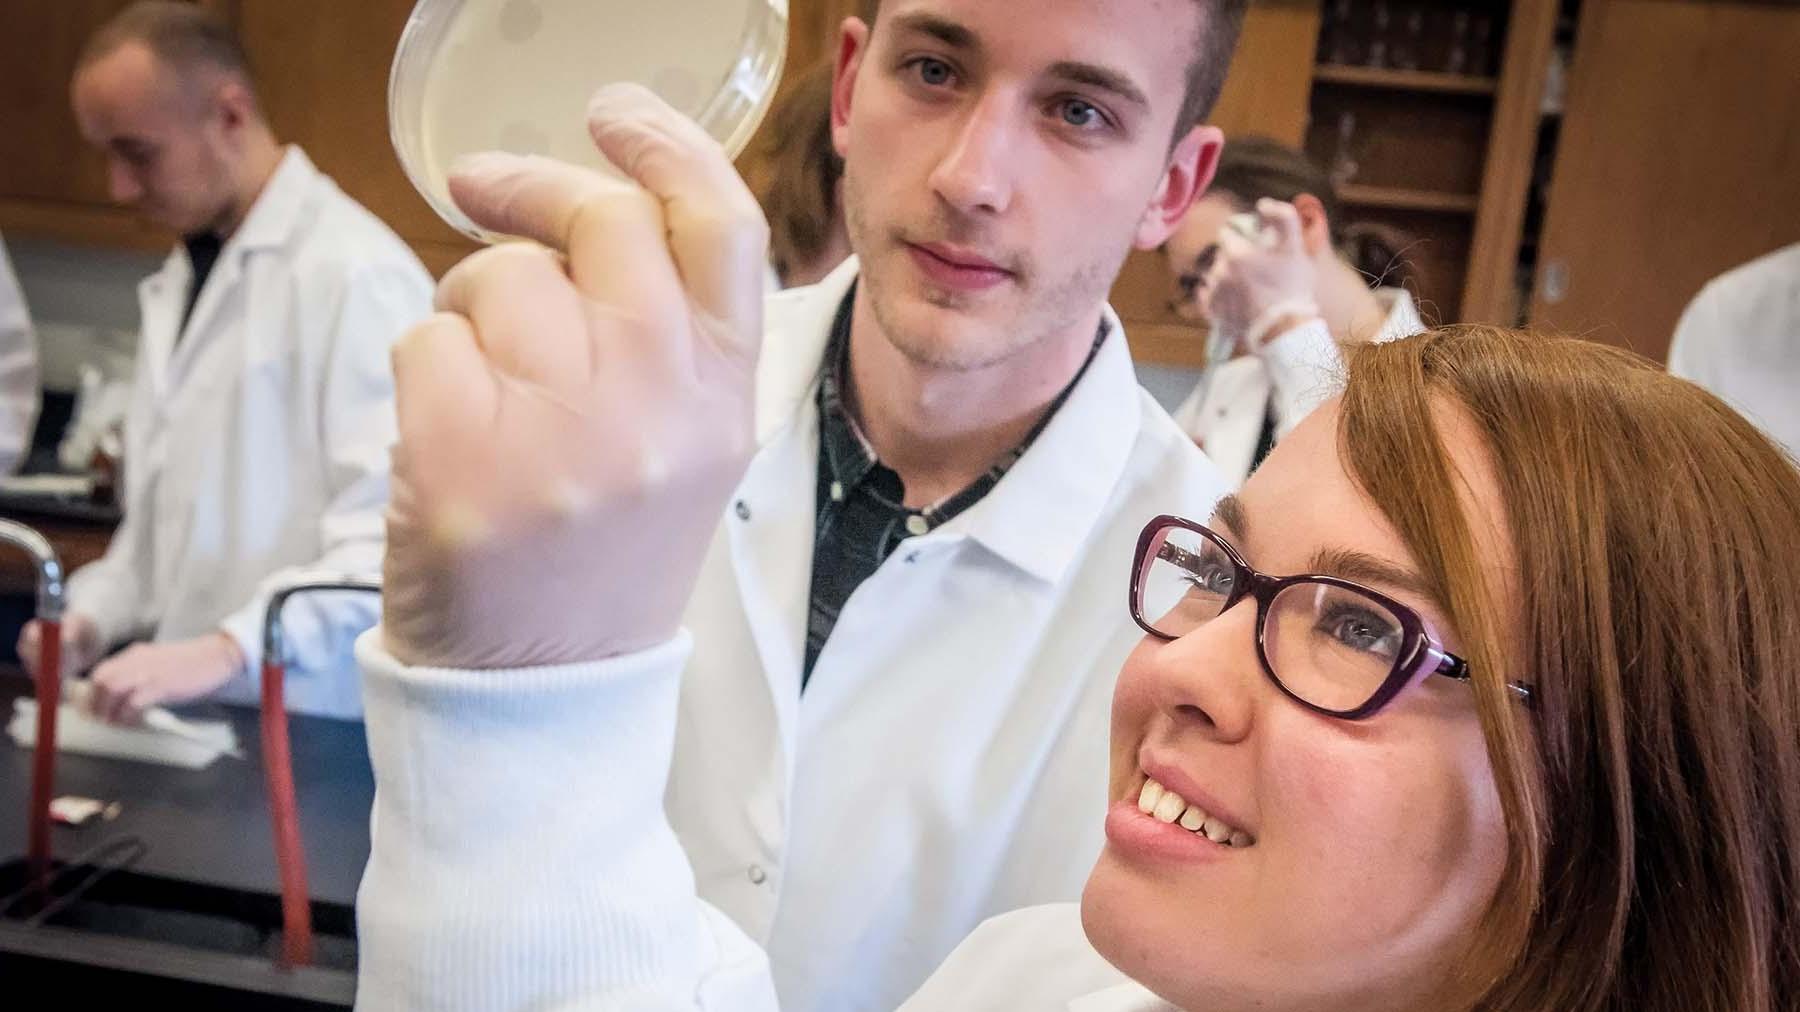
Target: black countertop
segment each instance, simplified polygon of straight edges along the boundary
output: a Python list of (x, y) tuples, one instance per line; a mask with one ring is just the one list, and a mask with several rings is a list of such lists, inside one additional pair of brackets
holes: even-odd
[[(221, 758), (204, 770), (190, 770), (65, 753), (58, 755), (55, 793), (121, 803), (114, 821), (92, 820), (83, 827), (55, 826), (52, 846), (59, 862), (79, 861), (99, 845), (135, 837), (145, 848), (127, 873), (117, 873), (93, 888), (92, 901), (43, 926), (0, 917), (0, 977), (43, 984), (80, 1000), (163, 997), (191, 1009), (320, 1009), (348, 1007), (353, 992), (355, 959), (350, 910), (369, 849), (369, 816), (375, 790), (361, 723), (290, 716), (292, 758), (300, 825), (305, 844), (309, 891), (320, 930), (319, 967), (293, 971), (276, 966), (279, 882), (260, 753), (259, 715), (255, 710), (207, 705), (183, 714), (233, 722), (245, 759)], [(0, 737), (0, 870), (22, 871), (27, 832), (32, 752)], [(0, 669), (0, 720), (11, 720), (14, 699), (29, 694), (29, 682), (15, 669)]]
[[(261, 758), (257, 711), (211, 705), (182, 713), (205, 719), (227, 718), (233, 722), (245, 759), (221, 758), (204, 770), (190, 770), (65, 753), (58, 756), (55, 793), (121, 802), (122, 811), (113, 822), (92, 821), (82, 827), (56, 826), (53, 845), (57, 858), (69, 859), (109, 837), (130, 834), (143, 838), (149, 850), (133, 870), (182, 881), (276, 896), (279, 885)], [(369, 818), (375, 788), (361, 723), (292, 715), (290, 722), (292, 758), (300, 823), (306, 849), (309, 889), (314, 900), (351, 906), (369, 850)], [(25, 855), (32, 753), (4, 738), (0, 744), (0, 863)], [(10, 721), (14, 698), (29, 694), (29, 683), (16, 671), (0, 673), (0, 715)]]

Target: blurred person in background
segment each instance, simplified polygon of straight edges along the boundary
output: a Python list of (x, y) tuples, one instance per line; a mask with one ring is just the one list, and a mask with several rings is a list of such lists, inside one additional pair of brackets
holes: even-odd
[(1797, 242), (1734, 269), (1710, 281), (1683, 312), (1668, 355), (1668, 370), (1713, 392), (1751, 420), (1792, 455), (1800, 458), (1800, 246)]
[[(1400, 244), (1388, 231), (1372, 226), (1344, 228), (1341, 207), (1329, 177), (1300, 152), (1265, 138), (1228, 139), (1212, 186), (1197, 200), (1163, 250), (1178, 293), (1177, 312), (1215, 332), (1205, 373), (1191, 396), (1174, 413), (1177, 422), (1202, 446), (1233, 485), (1239, 485), (1280, 439), (1332, 392), (1342, 370), (1341, 349), (1361, 342), (1389, 340), (1424, 329), (1410, 293), (1387, 282), (1398, 269)], [(1224, 268), (1223, 259), (1236, 259), (1251, 283), (1243, 289), (1250, 297), (1221, 304), (1211, 299), (1206, 280)], [(1315, 317), (1323, 320), (1329, 335), (1296, 324)]]
[[(71, 83), (73, 111), (84, 139), (104, 154), (112, 199), (182, 237), (163, 267), (140, 285), (141, 324), (133, 391), (124, 427), (123, 520), (103, 557), (72, 575), (63, 630), (65, 670), (92, 671), (87, 705), (102, 719), (130, 723), (147, 707), (208, 697), (251, 704), (258, 702), (261, 632), (269, 593), (312, 575), (373, 577), (379, 573), (395, 422), (389, 348), (402, 332), (430, 312), (432, 281), (405, 243), (322, 174), (297, 147), (281, 145), (263, 115), (241, 44), (219, 16), (187, 3), (143, 2), (128, 6), (87, 41)], [(286, 697), (293, 710), (342, 717), (360, 715), (360, 687), (350, 652), (354, 635), (375, 623), (376, 605), (364, 594), (296, 600), (283, 614), (293, 664)], [(21, 635), (18, 652), (29, 662), (38, 656), (39, 626), (32, 622)], [(109, 650), (144, 639), (107, 660)]]

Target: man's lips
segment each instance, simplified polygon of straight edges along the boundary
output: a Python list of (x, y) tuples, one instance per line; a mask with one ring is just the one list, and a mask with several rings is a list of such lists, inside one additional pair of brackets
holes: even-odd
[(906, 250), (924, 275), (934, 283), (946, 288), (967, 291), (976, 291), (994, 287), (1013, 278), (1013, 273), (977, 253), (942, 243), (920, 244), (905, 242)]

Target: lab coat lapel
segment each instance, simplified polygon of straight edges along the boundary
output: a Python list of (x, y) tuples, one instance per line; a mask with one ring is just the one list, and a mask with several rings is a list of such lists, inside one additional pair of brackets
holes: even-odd
[[(854, 258), (818, 285), (771, 296), (766, 309), (766, 331), (758, 365), (756, 423), (760, 447), (727, 514), (731, 554), (740, 598), (773, 699), (782, 742), (794, 742), (811, 580), (819, 422), (814, 396), (821, 363), (836, 310), (857, 275)], [(787, 749), (791, 776), (792, 748)]]
[[(249, 282), (251, 258), (286, 245), (304, 223), (318, 197), (319, 172), (297, 147), (289, 147), (236, 232), (228, 239), (169, 360), (168, 388), (178, 388), (207, 347), (224, 333), (214, 323), (222, 317), (231, 319), (233, 303), (242, 304), (235, 314), (248, 322), (242, 331), (230, 334), (239, 341), (255, 336), (257, 308), (254, 292), (237, 291)], [(185, 283), (176, 295), (177, 319), (187, 291)]]
[(170, 356), (173, 350), (185, 294), (191, 278), (191, 271), (185, 254), (178, 250), (169, 256), (160, 270), (143, 280), (139, 285), (140, 321), (138, 368), (144, 372), (155, 399), (159, 402), (168, 389)]
[[(235, 294), (234, 290), (243, 281), (242, 250), (229, 243), (216, 262), (185, 327), (181, 329), (172, 349), (164, 352), (166, 392), (178, 391), (187, 380), (199, 355), (219, 337), (214, 322)], [(180, 327), (180, 309), (185, 302), (187, 284), (183, 284), (174, 301), (174, 325)], [(186, 276), (192, 277), (191, 266)]]

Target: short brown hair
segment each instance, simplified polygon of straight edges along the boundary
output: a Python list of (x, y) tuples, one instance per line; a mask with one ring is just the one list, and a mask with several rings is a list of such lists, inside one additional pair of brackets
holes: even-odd
[[(1793, 559), (1800, 532), (1800, 469), (1772, 442), (1717, 398), (1628, 352), (1587, 342), (1464, 325), (1353, 351), (1338, 434), (1348, 471), (1399, 531), (1463, 636), (1511, 841), (1502, 885), (1463, 970), (1467, 1007), (1488, 1012), (1780, 1012), (1800, 1008), (1800, 620), (1800, 572)], [(1484, 569), (1453, 490), (1459, 487), (1432, 416), (1446, 404), (1469, 419), (1487, 446), (1515, 553), (1504, 579)], [(1514, 677), (1534, 683), (1532, 708), (1509, 703), (1506, 682)]]
[(757, 168), (749, 182), (770, 224), (770, 258), (777, 273), (785, 283), (794, 269), (817, 262), (831, 242), (834, 229), (839, 229), (838, 185), (843, 175), (843, 163), (833, 145), (831, 126), (833, 63), (824, 60), (804, 72), (774, 106), (746, 161)]
[(252, 75), (249, 58), (231, 25), (221, 16), (196, 4), (166, 0), (138, 0), (101, 26), (86, 42), (77, 61), (77, 71), (132, 42), (145, 46), (160, 62), (184, 78), (196, 70), (211, 69), (239, 77), (247, 87), (251, 85)]
[[(1203, 9), (1195, 38), (1195, 52), (1187, 67), (1185, 95), (1175, 126), (1175, 140), (1209, 117), (1221, 93), (1241, 31), (1249, 0), (1194, 0)], [(864, 20), (873, 25), (878, 15), (881, 0), (862, 0), (861, 12)]]

